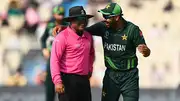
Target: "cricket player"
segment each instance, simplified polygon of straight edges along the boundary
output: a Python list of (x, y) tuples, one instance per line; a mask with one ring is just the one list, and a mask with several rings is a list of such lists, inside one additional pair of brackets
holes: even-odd
[(64, 8), (61, 6), (55, 6), (53, 9), (53, 16), (51, 20), (47, 23), (47, 26), (44, 33), (41, 38), (41, 44), (43, 55), (47, 60), (47, 65), (46, 69), (47, 68), (46, 72), (47, 72), (45, 83), (46, 99), (46, 101), (54, 101), (55, 95), (55, 90), (54, 85), (51, 78), (50, 69), (50, 55), (52, 44), (52, 43), (54, 39), (55, 34), (53, 35), (52, 36), (52, 31), (54, 27), (58, 25), (65, 26), (68, 24), (64, 22), (63, 23), (64, 13)]
[[(148, 57), (150, 54), (150, 50), (147, 46), (144, 38), (142, 32), (139, 27), (131, 22), (124, 19), (121, 7), (116, 3), (109, 3), (105, 8), (98, 11), (99, 12), (100, 12), (105, 20), (106, 21), (99, 22), (91, 26), (86, 28), (86, 30), (94, 35), (103, 37), (102, 38), (104, 51), (104, 57), (105, 65), (107, 68), (105, 72), (105, 75), (103, 79), (102, 97), (102, 101), (118, 101), (118, 100), (121, 94), (123, 97), (123, 101), (138, 101), (139, 99), (139, 75), (137, 66), (138, 64), (138, 59), (136, 55), (136, 48), (138, 48), (138, 50), (144, 57)], [(61, 28), (56, 27), (52, 33), (56, 33), (56, 30), (60, 30)]]

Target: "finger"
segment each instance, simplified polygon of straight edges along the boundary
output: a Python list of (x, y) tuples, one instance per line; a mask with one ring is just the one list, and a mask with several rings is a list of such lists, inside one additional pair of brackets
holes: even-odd
[(144, 47), (143, 52), (147, 52), (148, 50), (149, 49), (145, 48)]
[(138, 50), (141, 51), (144, 49), (142, 47), (138, 47)]
[(138, 47), (138, 50), (142, 50), (142, 47)]
[(57, 30), (57, 32), (60, 32), (61, 30), (60, 26)]
[(56, 36), (56, 34), (53, 30), (53, 36)]
[(146, 50), (143, 50), (143, 53), (147, 54), (148, 53), (148, 49), (144, 49)]
[(59, 35), (58, 34), (61, 30), (57, 28), (54, 32), (53, 30), (53, 36)]
[(56, 33), (57, 32), (59, 28), (57, 27), (56, 26), (53, 30), (53, 33)]
[(144, 45), (141, 47), (144, 49), (148, 48)]
[(53, 35), (55, 36), (56, 35), (56, 31), (53, 31)]
[(147, 45), (146, 47), (145, 45), (143, 48), (143, 51), (147, 51), (148, 49)]
[(64, 89), (63, 87), (60, 91), (60, 93), (64, 93)]
[(56, 89), (56, 93), (60, 93), (60, 90), (58, 89)]
[(141, 53), (143, 53), (143, 51), (138, 51)]
[(143, 49), (141, 46), (140, 47), (139, 45), (138, 49), (141, 53)]
[(143, 50), (141, 49), (138, 50), (140, 51), (138, 52), (143, 53)]

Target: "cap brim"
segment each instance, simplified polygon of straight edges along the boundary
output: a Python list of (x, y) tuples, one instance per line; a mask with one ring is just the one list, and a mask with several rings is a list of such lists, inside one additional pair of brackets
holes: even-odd
[(81, 15), (77, 16), (71, 16), (63, 18), (64, 21), (68, 22), (72, 21), (72, 19), (79, 17), (87, 17), (88, 19), (94, 17), (93, 15)]
[(105, 15), (110, 15), (110, 13), (106, 13), (108, 12), (104, 9), (99, 10), (97, 11)]

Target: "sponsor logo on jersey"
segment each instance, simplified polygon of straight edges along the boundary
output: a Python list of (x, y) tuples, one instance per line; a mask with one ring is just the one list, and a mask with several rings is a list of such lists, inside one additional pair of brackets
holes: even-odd
[(105, 42), (104, 44), (104, 48), (110, 51), (125, 51), (126, 49), (126, 45), (116, 44), (109, 44)]

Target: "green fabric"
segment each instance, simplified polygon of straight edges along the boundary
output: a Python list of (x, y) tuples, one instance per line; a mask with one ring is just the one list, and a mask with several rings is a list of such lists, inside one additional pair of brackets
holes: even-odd
[(128, 58), (128, 66), (127, 66), (129, 70), (130, 68), (130, 60)]
[[(116, 31), (108, 28), (106, 28), (105, 24), (102, 22), (98, 23), (87, 28), (86, 29), (86, 30), (94, 35), (100, 36), (102, 37), (104, 50), (105, 62), (106, 67), (109, 68), (121, 70), (125, 70), (129, 69), (134, 68), (138, 65), (138, 60), (136, 54), (136, 47), (140, 44), (145, 44), (145, 41), (142, 34), (140, 34), (141, 32), (138, 26), (137, 26), (130, 22), (126, 21), (125, 27), (122, 29)], [(106, 58), (108, 57), (109, 59)], [(109, 61), (110, 60), (112, 61)]]
[(18, 16), (23, 15), (23, 12), (19, 9), (14, 9), (16, 8), (12, 9), (14, 8), (8, 10), (8, 15), (10, 16), (15, 15), (13, 16)]
[(48, 28), (51, 29), (55, 27), (55, 22), (53, 21), (54, 22), (49, 22), (48, 24)]
[(48, 49), (51, 53), (52, 46), (52, 42), (51, 45), (48, 46)]
[(121, 15), (122, 14), (122, 10), (120, 6), (116, 3), (111, 3), (109, 4), (103, 9), (97, 11), (100, 12), (105, 15)]
[(55, 87), (54, 89), (54, 84), (53, 84), (50, 72), (50, 57), (47, 61), (47, 63), (46, 67), (47, 65), (46, 70), (47, 74), (45, 82), (45, 101), (54, 101), (55, 97), (55, 89), (54, 91)]
[(61, 6), (57, 6), (53, 8), (53, 14), (60, 14), (58, 15), (64, 14), (65, 11), (63, 7)]
[(118, 69), (114, 64), (109, 57), (105, 56), (105, 61), (107, 61), (107, 62), (112, 68), (117, 70)]
[(52, 32), (53, 32), (53, 28), (56, 26), (55, 21), (50, 21), (52, 22), (49, 22), (47, 27), (49, 36), (48, 37), (47, 41), (46, 42), (48, 50), (51, 51), (53, 41), (53, 37)]
[(122, 12), (122, 10), (120, 6), (116, 4), (114, 8), (113, 13), (115, 15), (121, 14)]
[(135, 59), (132, 59), (131, 66), (132, 64), (131, 68), (134, 68), (135, 66), (134, 67), (135, 63), (134, 65)]
[(108, 69), (106, 70), (105, 75), (103, 79), (102, 97), (102, 101), (120, 101), (118, 100), (121, 94), (122, 94), (123, 98), (123, 101), (138, 101), (139, 97), (139, 82), (138, 69), (136, 68), (134, 69), (129, 71), (123, 72), (125, 71), (121, 72), (119, 70), (119, 72)]
[[(51, 20), (51, 22), (50, 20), (47, 26), (45, 34), (46, 33), (48, 33), (48, 36), (46, 37), (48, 37), (45, 43), (43, 44), (47, 44), (47, 48), (51, 51), (53, 40), (54, 36), (52, 35), (53, 29), (56, 25), (55, 20)], [(65, 22), (61, 22), (63, 23), (60, 25), (66, 26), (69, 24)]]

